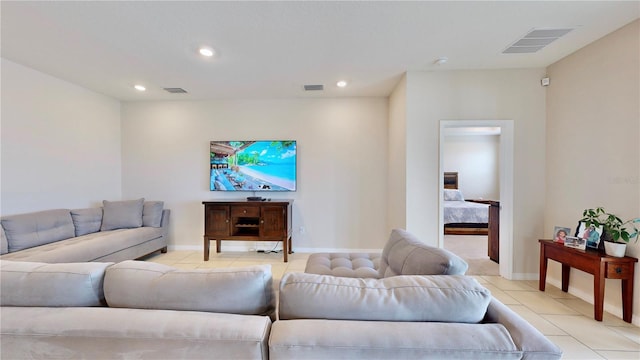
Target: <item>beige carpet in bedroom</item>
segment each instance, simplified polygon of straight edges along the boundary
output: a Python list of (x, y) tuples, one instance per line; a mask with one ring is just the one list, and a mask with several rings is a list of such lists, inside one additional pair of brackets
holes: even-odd
[(461, 257), (470, 265), (466, 275), (499, 275), (499, 265), (488, 258), (487, 251), (487, 247), (488, 237), (481, 235), (444, 235), (444, 248), (451, 251)]

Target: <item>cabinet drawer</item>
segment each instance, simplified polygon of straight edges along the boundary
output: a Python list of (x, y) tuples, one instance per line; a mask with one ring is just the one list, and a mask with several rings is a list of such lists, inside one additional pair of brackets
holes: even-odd
[(259, 217), (260, 215), (260, 208), (255, 206), (235, 206), (231, 207), (231, 216), (238, 217)]
[(631, 273), (632, 269), (631, 264), (623, 264), (607, 263), (606, 274), (606, 278), (615, 279), (628, 279)]

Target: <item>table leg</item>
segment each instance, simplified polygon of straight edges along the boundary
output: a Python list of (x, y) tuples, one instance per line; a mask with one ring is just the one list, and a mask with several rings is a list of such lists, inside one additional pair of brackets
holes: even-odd
[(569, 281), (570, 277), (570, 271), (571, 267), (568, 265), (562, 264), (562, 291), (564, 292), (568, 292)]
[(603, 317), (604, 294), (605, 284), (605, 263), (601, 261), (598, 271), (594, 276), (594, 317), (596, 321), (602, 321)]
[(210, 242), (209, 238), (205, 236), (204, 239), (204, 261), (208, 261), (209, 259), (210, 246)]
[(284, 262), (288, 262), (288, 241), (285, 237), (282, 241), (283, 243), (283, 248)]
[(630, 275), (629, 279), (623, 279), (621, 284), (622, 288), (623, 315), (623, 319), (625, 322), (632, 323), (633, 305), (633, 275), (634, 277), (633, 270)]
[(546, 280), (547, 268), (548, 260), (546, 257), (545, 252), (545, 248), (543, 244), (541, 244), (540, 253), (540, 264), (539, 285), (539, 290), (541, 291), (545, 291), (546, 284)]

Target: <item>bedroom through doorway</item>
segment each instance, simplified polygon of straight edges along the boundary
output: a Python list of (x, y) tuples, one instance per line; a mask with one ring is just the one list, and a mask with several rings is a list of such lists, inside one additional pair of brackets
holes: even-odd
[(443, 192), (440, 203), (442, 218), (442, 246), (462, 257), (469, 265), (468, 275), (501, 275), (509, 278), (511, 273), (511, 222), (510, 205), (505, 212), (504, 201), (511, 204), (512, 174), (511, 158), (506, 150), (512, 142), (512, 121), (441, 121), (440, 164)]

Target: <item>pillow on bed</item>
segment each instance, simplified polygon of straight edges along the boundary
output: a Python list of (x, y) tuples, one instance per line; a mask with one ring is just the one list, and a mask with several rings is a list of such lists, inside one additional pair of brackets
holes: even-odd
[(464, 198), (460, 190), (454, 189), (444, 189), (444, 200), (447, 201), (464, 201)]

